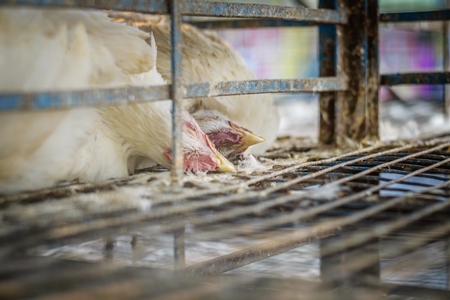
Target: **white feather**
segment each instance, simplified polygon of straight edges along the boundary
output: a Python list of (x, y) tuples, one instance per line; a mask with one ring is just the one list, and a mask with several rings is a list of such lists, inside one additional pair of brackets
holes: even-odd
[[(112, 177), (121, 177), (133, 172), (140, 161), (151, 160), (169, 168), (170, 162), (162, 153), (171, 149), (171, 101), (93, 108), (84, 108), (60, 111), (0, 113), (0, 193), (7, 193), (50, 186), (60, 181), (71, 180), (99, 182)], [(157, 49), (153, 36), (136, 28), (112, 22), (103, 12), (85, 10), (65, 9), (1, 8), (0, 15), (0, 92), (35, 92), (51, 90), (66, 90), (126, 86), (143, 86), (165, 84), (155, 65)], [(210, 151), (204, 140), (185, 134), (184, 144), (186, 150)], [(150, 37), (150, 47), (145, 41)]]
[[(182, 28), (182, 76), (184, 82), (213, 82), (233, 80), (244, 80), (255, 79), (255, 75), (247, 67), (241, 56), (226, 43), (215, 35), (203, 32), (190, 25), (185, 24)], [(260, 154), (267, 150), (276, 138), (279, 124), (279, 114), (271, 96), (266, 94), (249, 95), (203, 98), (188, 102), (188, 110), (192, 112), (199, 109), (214, 110), (218, 111), (240, 126), (247, 128), (256, 134), (265, 137), (266, 141), (251, 147), (251, 153)], [(154, 33), (160, 51), (157, 63), (158, 70), (166, 80), (170, 81), (170, 31), (169, 26), (163, 23), (156, 23), (148, 22), (138, 28), (145, 31)]]

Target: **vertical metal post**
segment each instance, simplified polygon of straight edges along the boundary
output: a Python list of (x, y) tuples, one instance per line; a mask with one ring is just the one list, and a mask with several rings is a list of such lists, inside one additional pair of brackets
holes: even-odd
[(368, 65), (367, 60), (368, 56), (367, 33), (367, 9), (366, 0), (339, 0), (339, 9), (346, 12), (348, 16), (348, 23), (343, 25), (338, 25), (338, 71), (348, 75), (348, 90), (338, 93), (337, 137), (336, 138), (338, 146), (347, 146), (352, 143), (362, 141), (367, 135), (367, 117), (366, 112), (367, 108), (367, 69)]
[(112, 236), (107, 236), (104, 241), (105, 242), (104, 249), (105, 260), (107, 260), (111, 261), (113, 257), (114, 246), (115, 242), (115, 238)]
[(184, 228), (174, 232), (174, 268), (177, 270), (181, 270), (185, 268), (185, 228)]
[(181, 61), (182, 57), (181, 46), (181, 0), (171, 0), (170, 3), (171, 31), (171, 71), (172, 77), (171, 94), (171, 98), (173, 102), (172, 111), (172, 159), (171, 176), (172, 184), (179, 187), (181, 184), (183, 173), (183, 157), (182, 134), (182, 102), (183, 98), (182, 79), (182, 72)]
[[(449, 46), (449, 28), (450, 24), (449, 21), (443, 21), (443, 70), (444, 72), (448, 71), (450, 67)], [(445, 117), (450, 118), (450, 85), (445, 84), (447, 85), (444, 85), (444, 113)], [(450, 0), (446, 0), (446, 8), (450, 7)]]
[[(343, 247), (342, 243), (341, 234), (339, 233), (334, 236), (328, 237), (320, 240), (320, 274), (321, 280), (323, 284), (331, 289), (338, 288), (340, 283), (336, 278), (344, 278), (345, 273), (342, 268), (343, 260)], [(330, 249), (339, 249), (340, 250), (331, 254), (329, 253), (333, 251)]]
[[(182, 115), (183, 88), (182, 83), (182, 66), (181, 62), (182, 58), (181, 39), (182, 38), (181, 29), (182, 18), (181, 15), (181, 0), (170, 0), (171, 32), (171, 71), (172, 77), (171, 94), (171, 98), (173, 102), (172, 111), (172, 159), (171, 177), (172, 185), (176, 188), (181, 186), (183, 171), (183, 156), (182, 133), (183, 124)], [(184, 229), (174, 232), (174, 259), (175, 269), (182, 269), (185, 265), (185, 256)]]
[[(319, 76), (336, 76), (336, 26), (334, 25), (323, 24), (319, 26), (319, 64), (320, 62)], [(319, 143), (323, 145), (331, 145), (335, 143), (335, 105), (336, 93), (334, 92), (319, 93), (320, 118), (319, 123)], [(319, 0), (319, 8), (328, 9), (337, 9), (336, 0)]]
[(380, 286), (379, 243), (378, 239), (361, 246), (355, 247), (351, 246), (352, 240), (356, 234), (366, 233), (370, 234), (369, 229), (357, 230), (354, 229), (350, 230), (346, 230), (334, 236), (321, 240), (320, 246), (321, 264), (320, 268), (321, 272), (321, 280), (325, 287), (334, 290), (334, 298), (339, 299), (361, 299), (361, 295), (365, 295), (364, 299), (370, 299), (377, 300), (382, 298)]
[(379, 89), (380, 85), (379, 66), (379, 11), (378, 0), (366, 0), (367, 12), (366, 26), (367, 34), (367, 68), (366, 101), (367, 105), (366, 110), (366, 117), (367, 121), (366, 125), (367, 139), (374, 141), (379, 140)]

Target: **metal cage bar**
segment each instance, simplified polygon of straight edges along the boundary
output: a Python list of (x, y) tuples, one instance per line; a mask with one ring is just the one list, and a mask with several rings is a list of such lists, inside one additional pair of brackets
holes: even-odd
[[(159, 87), (33, 94), (0, 95), (0, 109), (5, 110), (23, 110), (160, 100), (171, 98), (173, 102), (173, 156), (172, 181), (175, 187), (180, 185), (182, 173), (181, 146), (181, 99), (198, 97), (283, 92), (321, 92), (321, 142), (331, 144), (334, 140), (335, 115), (334, 92), (339, 91), (338, 102), (338, 143), (343, 146), (349, 139), (360, 141), (365, 138), (378, 139), (378, 85), (435, 83), (440, 84), (449, 82), (449, 73), (378, 75), (378, 21), (378, 8), (376, 0), (339, 0), (340, 10), (334, 11), (335, 0), (321, 0), (321, 9), (315, 10), (258, 5), (214, 3), (204, 3), (196, 1), (120, 1), (1, 1), (0, 4), (43, 4), (72, 7), (78, 6), (123, 9), (154, 13), (171, 13), (172, 84)], [(447, 138), (429, 140), (420, 146), (413, 144), (386, 149), (379, 145), (348, 153), (334, 158), (298, 164), (279, 171), (273, 170), (260, 176), (249, 175), (243, 183), (210, 190), (199, 190), (181, 194), (160, 193), (152, 201), (152, 210), (144, 212), (126, 207), (107, 207), (111, 210), (87, 210), (78, 215), (56, 215), (54, 220), (48, 220), (48, 214), (38, 211), (29, 219), (22, 213), (15, 215), (17, 206), (24, 210), (40, 205), (43, 196), (72, 197), (73, 187), (57, 188), (56, 195), (48, 190), (30, 194), (0, 198), (0, 205), (11, 213), (5, 220), (9, 223), (0, 230), (0, 256), (4, 257), (44, 242), (66, 241), (95, 234), (113, 234), (117, 229), (150, 223), (150, 233), (174, 233), (174, 247), (175, 267), (182, 270), (185, 265), (184, 245), (186, 222), (180, 215), (191, 217), (190, 224), (202, 228), (217, 224), (224, 227), (211, 238), (217, 239), (258, 234), (268, 238), (268, 242), (184, 268), (186, 272), (205, 275), (218, 274), (263, 259), (340, 232), (341, 228), (362, 224), (372, 218), (388, 218), (391, 209), (399, 209), (413, 198), (416, 202), (399, 218), (392, 218), (383, 223), (376, 223), (369, 231), (359, 232), (345, 238), (346, 248), (370, 246), (370, 255), (357, 255), (345, 264), (345, 268), (359, 274), (368, 267), (379, 264), (378, 251), (371, 243), (381, 237), (449, 208), (450, 201), (438, 201), (416, 210), (417, 204), (432, 198), (443, 199), (448, 196), (450, 181), (439, 176), (448, 172), (450, 158), (447, 150), (450, 144)], [(293, 24), (308, 24), (325, 23), (320, 28), (320, 41), (321, 78), (313, 79), (231, 81), (215, 83), (197, 83), (183, 86), (181, 80), (181, 14), (185, 15), (281, 19), (272, 24), (285, 24), (287, 18)], [(300, 194), (290, 193), (319, 182), (323, 183), (322, 189), (340, 185), (356, 188), (355, 193), (339, 195), (332, 201), (319, 201), (317, 205), (299, 209), (295, 206), (305, 200), (313, 199), (314, 189)], [(435, 227), (440, 230), (425, 238), (412, 239), (411, 243), (389, 251), (396, 255), (427, 243), (432, 239), (450, 232), (448, 222)], [(284, 236), (277, 236), (276, 227), (312, 218), (320, 218), (309, 227)], [(394, 184), (410, 185), (414, 176), (443, 181), (433, 186), (421, 184), (422, 189), (413, 193)], [(340, 255), (343, 250), (333, 243), (321, 249), (322, 256)], [(324, 270), (330, 282), (342, 275), (329, 265)], [(381, 190), (402, 191), (404, 195), (380, 199)], [(270, 213), (274, 208), (292, 206), (297, 208), (283, 213)], [(249, 217), (246, 229), (238, 222), (230, 221)], [(369, 276), (379, 284), (379, 268)], [(78, 192), (89, 191), (93, 185), (86, 184), (79, 187)], [(383, 177), (381, 172), (399, 175), (395, 180)], [(339, 50), (338, 64), (340, 73), (336, 71), (335, 51), (337, 46)], [(238, 24), (247, 25), (254, 21), (245, 20)], [(56, 228), (53, 223), (56, 219), (61, 225)], [(242, 190), (244, 185), (246, 193), (234, 192)], [(319, 181), (332, 178), (333, 182)], [(336, 37), (336, 25), (340, 34)], [(258, 219), (262, 214), (266, 219)]]
[[(319, 72), (319, 76), (336, 76), (336, 68), (337, 66), (336, 57), (337, 47), (336, 49), (337, 30), (335, 25), (319, 25), (319, 65), (320, 63)], [(319, 123), (319, 143), (326, 145), (333, 145), (335, 142), (335, 116), (336, 92), (326, 92), (319, 95), (319, 104), (320, 108)], [(337, 8), (337, 0), (322, 0), (318, 2), (320, 8), (335, 9)]]
[[(254, 4), (215, 2), (207, 2), (191, 0), (184, 0), (181, 4), (180, 11), (182, 15), (197, 16), (222, 17), (247, 18), (258, 18), (275, 19), (292, 20), (324, 23), (341, 24), (346, 23), (347, 19), (346, 14), (338, 11), (323, 9), (309, 9), (301, 7), (292, 7)], [(105, 9), (120, 10), (125, 10), (145, 13), (168, 14), (170, 11), (168, 0), (141, 0), (137, 1), (117, 0), (110, 0), (106, 1), (98, 0), (48, 0), (44, 1), (36, 0), (1, 0), (0, 4), (18, 4), (54, 6), (65, 7), (81, 7)]]
[(171, 176), (172, 184), (178, 187), (181, 185), (183, 173), (183, 160), (182, 129), (183, 125), (182, 114), (182, 101), (183, 97), (182, 82), (182, 72), (181, 65), (182, 61), (181, 36), (181, 0), (171, 0), (170, 6), (171, 28), (171, 72), (172, 76), (171, 93), (171, 98), (173, 102), (172, 109), (172, 161)]
[[(171, 85), (159, 85), (161, 86), (122, 88), (89, 90), (66, 92), (55, 92), (8, 94), (0, 94), (0, 110), (40, 110), (86, 106), (107, 105), (131, 103), (147, 102), (170, 99), (170, 91)], [(213, 83), (196, 83), (183, 85), (186, 92), (181, 96), (185, 99), (220, 96), (239, 95), (249, 94), (272, 93), (313, 92), (344, 91), (347, 87), (347, 80), (345, 76), (337, 77), (310, 78), (300, 79), (272, 79), (228, 81)]]

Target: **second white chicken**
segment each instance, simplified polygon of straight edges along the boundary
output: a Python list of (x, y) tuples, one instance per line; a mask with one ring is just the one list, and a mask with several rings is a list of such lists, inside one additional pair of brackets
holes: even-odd
[[(170, 168), (171, 132), (170, 101), (151, 103), (45, 112), (16, 112), (0, 114), (0, 193), (8, 193), (51, 186), (61, 181), (73, 180), (97, 182), (110, 178), (124, 176), (134, 171), (136, 162), (141, 157)], [(134, 85), (145, 86), (165, 83), (155, 67), (156, 48), (153, 38), (149, 34), (123, 24), (113, 23), (104, 13), (95, 11), (24, 8), (2, 8), (0, 16), (3, 25), (0, 29), (0, 92), (34, 92), (54, 90), (66, 90)], [(184, 168), (191, 171), (234, 170), (232, 164), (219, 154), (191, 116), (184, 112)], [(150, 46), (145, 42), (147, 38), (150, 42)]]

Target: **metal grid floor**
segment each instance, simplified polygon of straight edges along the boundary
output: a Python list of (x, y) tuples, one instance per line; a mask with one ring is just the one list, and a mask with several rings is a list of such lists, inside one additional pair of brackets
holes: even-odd
[[(444, 135), (406, 144), (376, 145), (330, 157), (320, 158), (317, 151), (302, 155), (303, 160), (273, 158), (283, 153), (280, 149), (268, 154), (264, 160), (266, 167), (258, 171), (228, 175), (215, 174), (200, 176), (187, 176), (182, 190), (172, 190), (167, 170), (159, 169), (143, 172), (128, 178), (113, 180), (102, 185), (72, 184), (30, 193), (2, 197), (0, 201), (0, 253), (5, 263), (14, 256), (22, 256), (39, 246), (49, 248), (96, 238), (106, 238), (106, 257), (114, 250), (112, 240), (114, 236), (132, 233), (144, 228), (146, 235), (174, 234), (174, 265), (183, 274), (208, 276), (220, 274), (314, 242), (319, 242), (321, 263), (320, 270), (322, 283), (332, 287), (340, 287), (357, 278), (371, 288), (380, 282), (380, 253), (386, 258), (396, 258), (448, 237), (450, 196), (450, 135)], [(241, 237), (253, 243), (231, 253), (199, 262), (194, 262), (185, 256), (185, 235), (189, 241), (220, 241)], [(8, 276), (34, 268), (33, 263), (27, 266), (18, 264), (5, 271)], [(408, 236), (399, 243), (380, 243), (380, 238), (385, 239), (400, 233)], [(424, 261), (413, 273), (419, 273), (431, 267)], [(139, 236), (132, 238), (133, 247), (139, 244)], [(297, 156), (294, 151), (284, 151), (285, 156)], [(399, 290), (399, 285), (392, 285), (390, 290)], [(389, 268), (389, 263), (384, 263), (382, 268)], [(0, 290), (0, 295), (6, 291), (4, 286)]]

